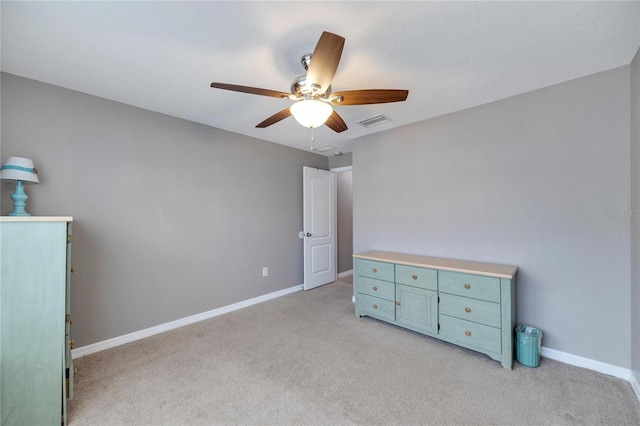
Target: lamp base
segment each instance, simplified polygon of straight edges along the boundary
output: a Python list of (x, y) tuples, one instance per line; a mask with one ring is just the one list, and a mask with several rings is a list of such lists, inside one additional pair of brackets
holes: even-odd
[(25, 210), (26, 204), (26, 200), (28, 199), (28, 195), (24, 192), (24, 188), (23, 184), (21, 180), (17, 180), (15, 192), (10, 196), (13, 201), (14, 211), (10, 213), (9, 212), (8, 216), (32, 216)]

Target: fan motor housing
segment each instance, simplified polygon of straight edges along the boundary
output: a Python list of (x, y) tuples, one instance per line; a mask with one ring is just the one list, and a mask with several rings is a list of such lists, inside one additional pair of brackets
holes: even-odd
[(331, 87), (330, 85), (324, 93), (320, 92), (321, 88), (315, 84), (307, 84), (306, 75), (302, 75), (297, 78), (292, 82), (291, 87), (291, 93), (299, 97), (327, 98), (331, 91)]
[[(327, 98), (331, 92), (331, 87), (330, 85), (324, 93), (320, 92), (321, 87), (315, 84), (308, 84), (306, 78), (306, 74), (295, 78), (291, 85), (291, 93), (298, 97), (311, 98)], [(309, 66), (311, 62), (312, 54), (308, 53), (301, 57), (300, 61), (304, 69), (308, 71)]]

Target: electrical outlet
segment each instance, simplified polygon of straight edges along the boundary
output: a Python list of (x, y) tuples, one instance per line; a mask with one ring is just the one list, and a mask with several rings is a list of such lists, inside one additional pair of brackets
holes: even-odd
[(269, 270), (268, 272), (268, 267), (263, 267), (262, 272), (262, 276), (264, 277), (268, 276)]

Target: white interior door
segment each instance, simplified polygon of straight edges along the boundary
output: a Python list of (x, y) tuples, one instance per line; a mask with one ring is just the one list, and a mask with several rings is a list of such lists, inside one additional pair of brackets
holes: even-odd
[(299, 234), (304, 240), (304, 289), (308, 290), (335, 281), (336, 277), (336, 186), (335, 173), (309, 167), (303, 167), (303, 174), (304, 188), (303, 193), (304, 205), (303, 220), (304, 230)]

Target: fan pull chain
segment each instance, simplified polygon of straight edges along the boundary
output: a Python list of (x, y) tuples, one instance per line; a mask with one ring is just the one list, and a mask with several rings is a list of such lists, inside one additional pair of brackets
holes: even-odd
[(311, 137), (310, 150), (313, 151), (313, 143), (315, 140), (314, 132), (314, 128), (312, 126), (311, 129)]

